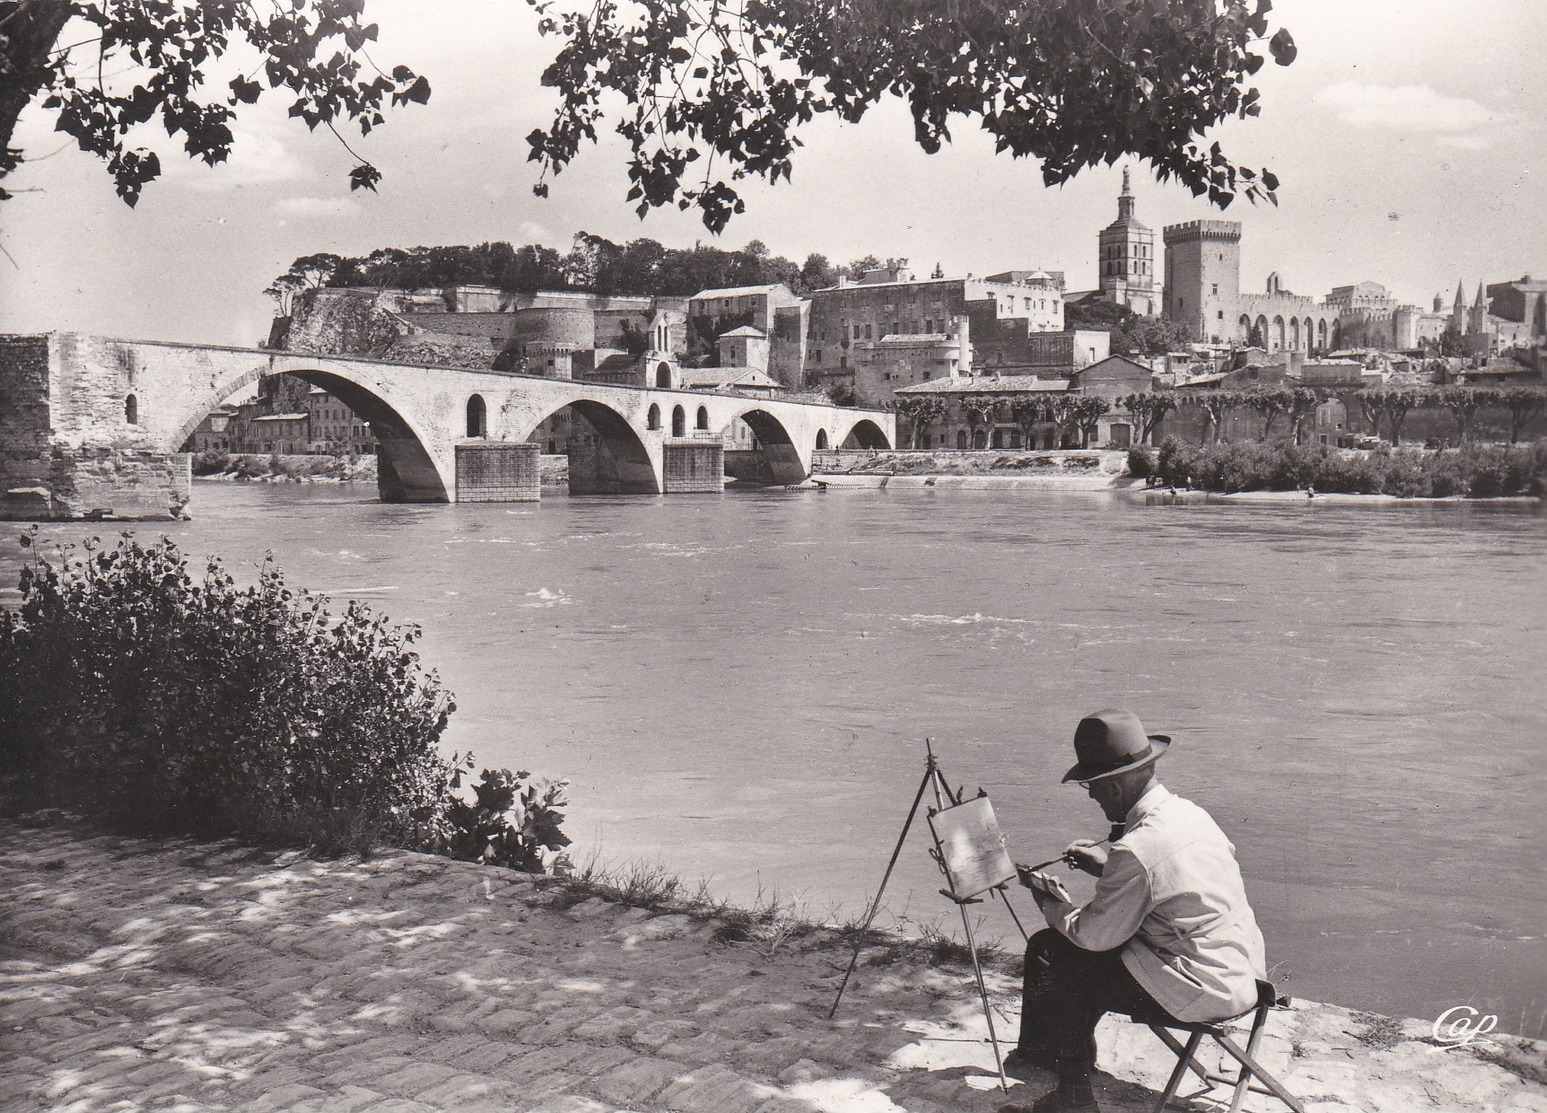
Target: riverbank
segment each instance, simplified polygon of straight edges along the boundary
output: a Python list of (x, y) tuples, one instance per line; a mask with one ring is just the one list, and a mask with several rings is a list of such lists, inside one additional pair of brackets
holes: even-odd
[(193, 472), (195, 478), (216, 481), (305, 482), (374, 482), (377, 477), (377, 458), (373, 455), (346, 456), (328, 455), (232, 454), (201, 453), (194, 455)]
[[(774, 922), (749, 931), (730, 920), (603, 901), (574, 884), (397, 851), (368, 860), (323, 861), (232, 845), (106, 836), (71, 827), (1, 822), (0, 842), (0, 1093), (7, 1108), (238, 1110), (435, 1110), (926, 1111), (988, 1112), (1003, 1105), (970, 969), (927, 963), (917, 951), (881, 944), (867, 949), (835, 1019), (826, 1018), (850, 954), (836, 932)], [(1310, 1111), (1547, 1111), (1547, 1044), (1499, 1036), (1447, 1049), (1434, 1042), (1432, 1021), (1393, 1019), (1299, 1000), (1271, 1020), (1261, 1056)], [(1170, 1064), (1148, 1031), (1107, 1018), (1100, 1033), (1098, 1095), (1108, 1113), (1151, 1108)], [(1013, 1039), (1019, 985), (1011, 973), (989, 972), (998, 1036)], [(1012, 1087), (1010, 1099), (1026, 1103), (1053, 1086), (1052, 1076)], [(1274, 1109), (1270, 1098), (1251, 1096), (1247, 1109)]]
[[(817, 452), (813, 462), (813, 482), (827, 488), (889, 488), (1119, 490), (1144, 486), (1146, 476), (1169, 476), (1189, 492), (1271, 499), (1342, 497), (1399, 501), (1432, 501), (1449, 499), (1538, 501), (1547, 482), (1547, 441), (1523, 446), (1470, 443), (1442, 453), (1410, 448), (1359, 451), (1316, 445), (1253, 442), (1183, 445), (1168, 440), (1159, 450), (967, 451), (855, 451)], [(1174, 494), (1171, 483), (1163, 481), (1167, 495)]]

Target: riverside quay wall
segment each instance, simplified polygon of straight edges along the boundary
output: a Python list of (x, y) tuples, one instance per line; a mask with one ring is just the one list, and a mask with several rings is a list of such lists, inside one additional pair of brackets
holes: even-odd
[(101, 353), (87, 352), (92, 338), (50, 333), (46, 335), (0, 335), (0, 519), (43, 520), (76, 518), (157, 519), (182, 518), (191, 493), (191, 459), (185, 454), (166, 451), (140, 420), (137, 388), (138, 364), (132, 360), (94, 358)]

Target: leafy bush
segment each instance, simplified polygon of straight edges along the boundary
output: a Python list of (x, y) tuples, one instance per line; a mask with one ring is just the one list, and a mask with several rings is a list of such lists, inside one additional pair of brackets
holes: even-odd
[[(264, 562), (255, 585), (240, 588), (215, 559), (196, 580), (176, 547), (165, 538), (142, 547), (127, 532), (114, 550), (94, 541), (44, 557), (34, 528), (21, 539), (33, 558), (21, 571), (19, 611), (0, 610), (0, 773), (25, 807), (62, 806), (135, 831), (247, 836), (262, 842), (311, 845), (325, 850), (359, 850), (382, 844), (452, 852), (464, 847), (457, 777), (436, 746), (455, 704), (412, 649), (418, 629), (393, 625), (354, 601), (334, 620), (325, 597), (290, 589), (271, 560)], [(523, 793), (529, 812), (511, 833), (500, 832), (502, 859), (540, 863), (540, 847), (558, 848), (560, 787)], [(527, 775), (500, 770), (483, 774), (508, 786)], [(480, 818), (480, 837), (499, 820)]]
[(1326, 493), (1392, 494), (1401, 497), (1443, 497), (1454, 495), (1477, 497), (1540, 495), (1547, 486), (1547, 442), (1523, 447), (1469, 443), (1457, 451), (1424, 453), (1383, 448), (1370, 452), (1346, 452), (1326, 446), (1254, 441), (1191, 446), (1168, 439), (1161, 447), (1156, 468), (1161, 478), (1174, 484), (1190, 480), (1194, 486), (1228, 492), (1251, 490), (1295, 490), (1309, 486)]
[(1129, 447), (1127, 455), (1127, 468), (1129, 473), (1133, 478), (1142, 479), (1148, 478), (1156, 473), (1156, 462), (1148, 449), (1142, 446)]
[[(530, 872), (543, 871), (542, 849), (557, 850), (572, 842), (561, 830), (564, 783), (524, 784), (530, 773), (485, 769), (472, 789), (475, 796), (471, 801), (453, 798), (448, 809), (449, 830), (433, 849), (456, 859), (488, 863)], [(470, 757), (453, 774), (449, 785), (453, 791), (462, 786), (464, 767), (470, 775), (474, 764)]]

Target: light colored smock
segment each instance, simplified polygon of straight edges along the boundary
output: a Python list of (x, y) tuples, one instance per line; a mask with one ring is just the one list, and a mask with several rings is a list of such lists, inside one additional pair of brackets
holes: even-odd
[(1077, 945), (1091, 951), (1122, 949), (1123, 962), (1139, 984), (1178, 1021), (1204, 1021), (1236, 1016), (1257, 1004), (1256, 979), (1265, 977), (1264, 941), (1247, 900), (1233, 845), (1205, 810), (1156, 783), (1127, 812), (1125, 835), (1110, 847), (1108, 860), (1091, 901), (1080, 907), (1051, 899), (1042, 906), (1047, 922)]

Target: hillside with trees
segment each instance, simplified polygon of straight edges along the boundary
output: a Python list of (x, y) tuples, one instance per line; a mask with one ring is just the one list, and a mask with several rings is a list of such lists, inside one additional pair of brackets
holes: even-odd
[(834, 266), (824, 254), (812, 253), (800, 264), (774, 254), (758, 239), (735, 251), (699, 243), (688, 249), (670, 248), (644, 237), (620, 244), (585, 231), (576, 234), (567, 253), (538, 243), (515, 247), (506, 242), (447, 246), (385, 247), (354, 258), (324, 252), (300, 257), (264, 291), (279, 303), (281, 316), (287, 315), (294, 295), (309, 289), (334, 287), (421, 290), (466, 285), (492, 286), (508, 293), (532, 293), (538, 290), (582, 290), (602, 295), (691, 296), (703, 290), (782, 283), (801, 296), (837, 283), (840, 276), (857, 275), (882, 263), (871, 254), (844, 266)]

